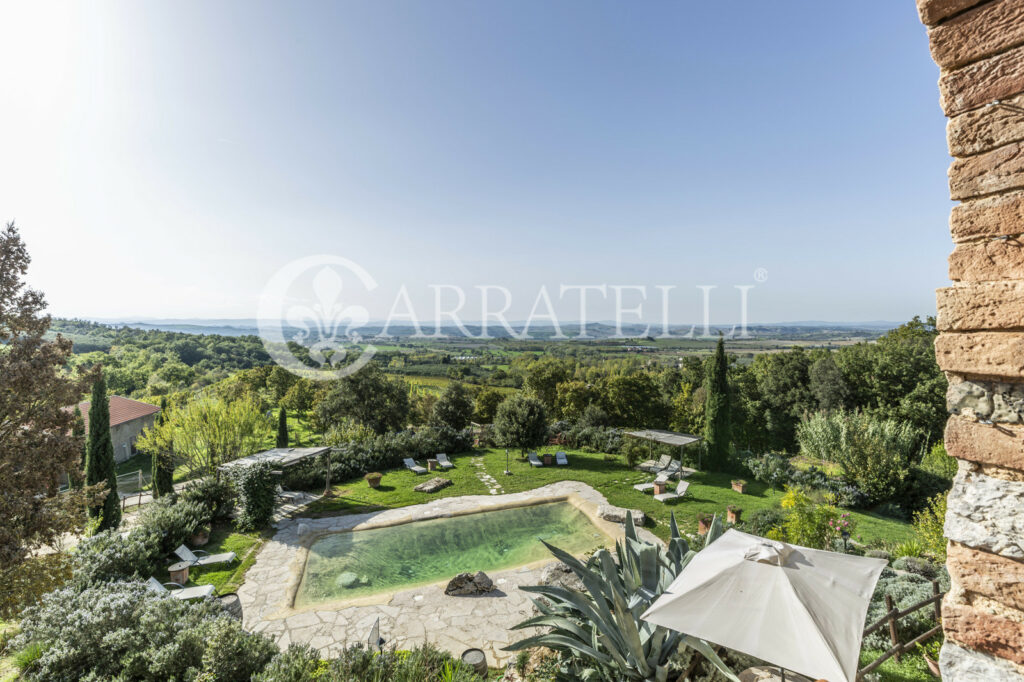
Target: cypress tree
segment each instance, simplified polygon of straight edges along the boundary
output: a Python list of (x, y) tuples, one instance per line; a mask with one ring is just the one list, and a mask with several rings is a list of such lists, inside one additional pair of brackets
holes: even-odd
[(93, 386), (89, 414), (88, 436), (85, 471), (87, 485), (108, 484), (102, 503), (89, 508), (90, 517), (99, 519), (97, 531), (117, 528), (121, 520), (121, 509), (117, 486), (113, 447), (110, 430), (110, 413), (105, 380), (102, 375)]
[(705, 380), (706, 401), (705, 406), (705, 439), (708, 455), (708, 469), (713, 470), (721, 470), (725, 468), (729, 457), (731, 418), (727, 374), (727, 360), (724, 348), (724, 338), (720, 335), (714, 356), (707, 366)]
[[(159, 449), (153, 449), (151, 464), (153, 495), (157, 498), (173, 492), (173, 476), (174, 470), (172, 457), (173, 453)], [(160, 413), (157, 419), (157, 425), (162, 426), (166, 421), (167, 401), (166, 396), (162, 396), (160, 406)]]
[(287, 448), (289, 440), (288, 437), (287, 414), (285, 408), (281, 407), (279, 410), (278, 419), (278, 423), (276, 441), (276, 447), (281, 448)]

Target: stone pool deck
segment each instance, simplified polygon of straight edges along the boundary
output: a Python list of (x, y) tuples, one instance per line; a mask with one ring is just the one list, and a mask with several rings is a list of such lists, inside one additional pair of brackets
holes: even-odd
[[(599, 519), (596, 507), (607, 503), (603, 495), (583, 482), (563, 481), (522, 493), (444, 498), (404, 508), (369, 513), (319, 518), (298, 518), (282, 521), (275, 536), (264, 546), (238, 592), (245, 628), (273, 636), (282, 648), (292, 643), (306, 643), (331, 657), (347, 644), (365, 644), (374, 621), (380, 617), (381, 633), (389, 645), (405, 649), (427, 641), (457, 656), (470, 647), (484, 650), (490, 667), (504, 665), (515, 655), (500, 649), (528, 635), (529, 631), (510, 631), (511, 627), (532, 615), (532, 604), (527, 593), (520, 591), (518, 586), (538, 584), (543, 567), (551, 562), (489, 573), (497, 589), (487, 595), (445, 596), (444, 582), (348, 602), (321, 604), (299, 609), (293, 608), (293, 598), (300, 582), (309, 544), (322, 535), (338, 531), (357, 530), (563, 499), (568, 499), (586, 513), (594, 524), (613, 538), (622, 536), (622, 526)], [(643, 539), (657, 541), (655, 536), (642, 528), (638, 530)]]

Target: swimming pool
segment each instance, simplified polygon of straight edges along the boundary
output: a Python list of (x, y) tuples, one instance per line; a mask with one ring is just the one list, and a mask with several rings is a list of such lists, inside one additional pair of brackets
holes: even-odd
[(360, 597), (446, 580), (461, 572), (494, 571), (536, 562), (551, 557), (540, 538), (577, 556), (610, 543), (610, 539), (570, 502), (560, 501), (414, 522), (367, 530), (334, 533), (316, 540), (310, 548), (301, 582), (295, 595), (294, 606), (301, 607), (316, 603)]

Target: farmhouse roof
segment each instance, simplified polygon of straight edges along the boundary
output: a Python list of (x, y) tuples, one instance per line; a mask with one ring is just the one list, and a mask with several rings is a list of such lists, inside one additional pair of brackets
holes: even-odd
[[(110, 426), (113, 427), (136, 419), (154, 414), (161, 410), (158, 406), (115, 395), (109, 398)], [(80, 402), (78, 407), (82, 414), (85, 421), (85, 428), (88, 432), (89, 412), (91, 401)]]

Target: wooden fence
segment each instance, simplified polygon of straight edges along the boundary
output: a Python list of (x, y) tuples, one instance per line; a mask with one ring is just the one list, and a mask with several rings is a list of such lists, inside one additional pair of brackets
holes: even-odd
[(934, 610), (934, 614), (937, 621), (941, 621), (941, 601), (944, 595), (940, 590), (938, 581), (932, 581), (932, 596), (925, 599), (902, 610), (895, 607), (891, 595), (885, 595), (885, 600), (887, 612), (882, 618), (865, 628), (863, 635), (865, 637), (881, 629), (887, 625), (892, 646), (877, 659), (858, 671), (858, 680), (874, 670), (891, 657), (895, 657), (898, 662), (901, 655), (910, 651), (919, 643), (926, 641), (940, 632), (942, 628), (941, 623), (924, 633), (905, 643), (901, 643), (899, 635), (898, 620), (914, 612), (931, 605)]

